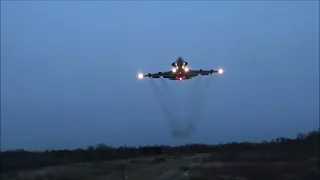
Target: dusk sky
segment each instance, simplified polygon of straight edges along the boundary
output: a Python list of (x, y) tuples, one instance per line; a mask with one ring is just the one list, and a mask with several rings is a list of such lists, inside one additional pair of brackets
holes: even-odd
[[(48, 149), (83, 148), (100, 143), (116, 146), (126, 145), (133, 146), (140, 145), (200, 143), (213, 144), (234, 141), (256, 141), (271, 140), (280, 136), (295, 137), (298, 132), (305, 132), (319, 128), (319, 2), (274, 2), (231, 2), (195, 2), (84, 2), (44, 2), (35, 1), (5, 2), (1, 1), (1, 149)], [(215, 74), (211, 77), (199, 77), (186, 81), (152, 80), (148, 79), (138, 80), (137, 73), (168, 71), (178, 56), (182, 56), (188, 63), (191, 69), (214, 69), (223, 68), (226, 72), (222, 75)], [(173, 137), (170, 131), (169, 115), (161, 106), (160, 99), (167, 99), (166, 104), (174, 113), (176, 118), (170, 118), (181, 126), (193, 122), (193, 132), (181, 137)], [(154, 83), (161, 85), (165, 92), (154, 89)]]

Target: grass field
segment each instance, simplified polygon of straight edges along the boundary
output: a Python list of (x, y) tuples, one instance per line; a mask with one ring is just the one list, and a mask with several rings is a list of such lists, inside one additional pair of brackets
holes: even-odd
[(319, 160), (315, 159), (309, 159), (297, 161), (283, 162), (269, 162), (265, 161), (257, 162), (245, 162), (247, 161), (227, 162), (215, 161), (211, 154), (198, 154), (198, 155), (178, 157), (169, 156), (163, 157), (133, 158), (135, 159), (119, 160), (102, 162), (88, 163), (80, 163), (60, 166), (41, 168), (40, 169), (11, 172), (3, 174), (1, 179), (6, 180), (122, 180), (122, 168), (124, 165), (124, 175), (129, 180), (237, 180), (313, 180), (320, 179), (319, 164)]

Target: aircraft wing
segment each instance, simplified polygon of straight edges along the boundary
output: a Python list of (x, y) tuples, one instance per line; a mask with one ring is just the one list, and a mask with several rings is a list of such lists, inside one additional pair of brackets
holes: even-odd
[(158, 78), (160, 78), (162, 76), (164, 78), (172, 78), (173, 76), (173, 75), (172, 71), (168, 71), (164, 72), (152, 73), (144, 74), (143, 77)]
[(199, 69), (201, 70), (189, 70), (188, 75), (189, 73), (191, 77), (199, 75), (207, 75), (215, 73), (220, 73), (220, 75), (223, 71), (222, 69), (216, 70), (205, 70)]

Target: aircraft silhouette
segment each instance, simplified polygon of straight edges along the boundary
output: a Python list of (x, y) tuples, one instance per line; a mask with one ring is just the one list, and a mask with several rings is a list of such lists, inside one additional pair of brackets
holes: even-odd
[(223, 69), (215, 70), (201, 70), (203, 69), (197, 70), (193, 70), (188, 68), (188, 65), (189, 63), (185, 61), (182, 57), (178, 57), (176, 61), (171, 64), (173, 68), (172, 69), (171, 71), (161, 72), (151, 74), (153, 73), (144, 74), (140, 73), (139, 72), (138, 77), (139, 79), (143, 79), (144, 77), (155, 78), (159, 78), (161, 77), (166, 78), (170, 80), (176, 80), (183, 81), (181, 80), (191, 79), (199, 75), (209, 75), (215, 73), (223, 74)]

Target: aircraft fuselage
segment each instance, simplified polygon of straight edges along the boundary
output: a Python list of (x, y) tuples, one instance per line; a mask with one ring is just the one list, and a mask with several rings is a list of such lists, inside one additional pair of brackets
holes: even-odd
[[(187, 68), (188, 62), (184, 61), (182, 57), (178, 57), (178, 59), (176, 61), (172, 63), (173, 69), (175, 69), (176, 78), (172, 79), (173, 80), (180, 80), (185, 79), (185, 74), (188, 70), (188, 66)], [(187, 79), (189, 79), (188, 77)]]

